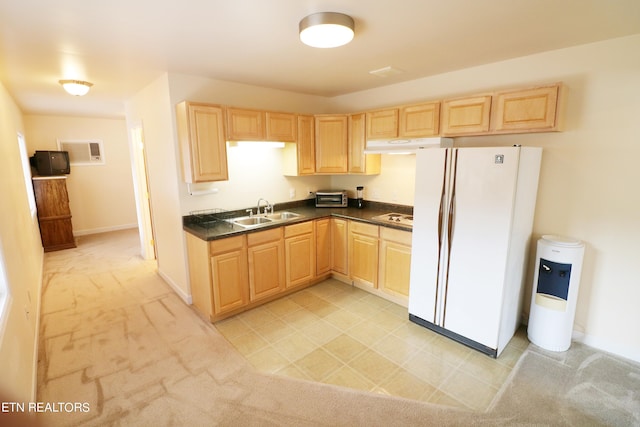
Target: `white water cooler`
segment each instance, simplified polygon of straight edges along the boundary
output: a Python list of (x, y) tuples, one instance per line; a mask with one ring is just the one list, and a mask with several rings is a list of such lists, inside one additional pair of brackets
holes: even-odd
[(571, 340), (584, 253), (584, 243), (575, 239), (553, 235), (544, 235), (537, 243), (536, 263), (531, 304), (528, 327), (528, 338), (534, 344), (547, 350), (560, 352), (568, 350), (571, 344)]

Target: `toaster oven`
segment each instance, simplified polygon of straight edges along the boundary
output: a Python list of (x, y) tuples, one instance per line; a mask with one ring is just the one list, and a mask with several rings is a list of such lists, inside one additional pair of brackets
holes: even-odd
[(346, 190), (320, 190), (315, 192), (315, 207), (348, 207), (348, 198)]

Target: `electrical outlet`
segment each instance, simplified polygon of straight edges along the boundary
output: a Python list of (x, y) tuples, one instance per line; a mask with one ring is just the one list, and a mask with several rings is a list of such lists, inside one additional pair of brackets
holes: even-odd
[(289, 193), (289, 197), (290, 199), (294, 199), (296, 195), (296, 191), (295, 188), (290, 188)]

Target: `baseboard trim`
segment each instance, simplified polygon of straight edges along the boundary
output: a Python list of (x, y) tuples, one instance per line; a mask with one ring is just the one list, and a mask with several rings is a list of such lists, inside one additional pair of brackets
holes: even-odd
[(75, 230), (73, 231), (73, 235), (77, 237), (78, 236), (82, 236), (102, 233), (122, 230), (135, 228), (139, 227), (137, 223), (131, 224), (125, 224), (116, 226), (93, 228), (95, 229)]
[(168, 276), (158, 269), (157, 273), (174, 291), (187, 305), (192, 305), (192, 295), (188, 294), (182, 289)]

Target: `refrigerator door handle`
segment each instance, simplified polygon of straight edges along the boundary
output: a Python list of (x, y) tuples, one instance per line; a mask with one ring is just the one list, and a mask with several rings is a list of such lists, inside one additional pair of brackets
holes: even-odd
[(447, 234), (447, 253), (444, 288), (443, 305), (443, 310), (441, 323), (443, 328), (445, 327), (447, 302), (448, 287), (449, 281), (449, 271), (452, 247), (452, 240), (454, 228), (455, 214), (456, 185), (457, 177), (457, 166), (458, 150), (455, 150), (455, 156), (452, 163), (452, 175), (453, 175), (448, 213)]
[[(444, 230), (443, 229), (444, 209), (446, 197), (446, 173), (443, 173), (441, 196), (438, 217), (438, 235), (437, 258), (436, 283), (440, 280), (443, 237)], [(435, 286), (435, 299), (433, 319), (434, 324), (438, 324), (438, 311), (439, 287)], [(449, 150), (445, 150), (444, 165), (443, 171), (446, 171), (448, 158)]]

